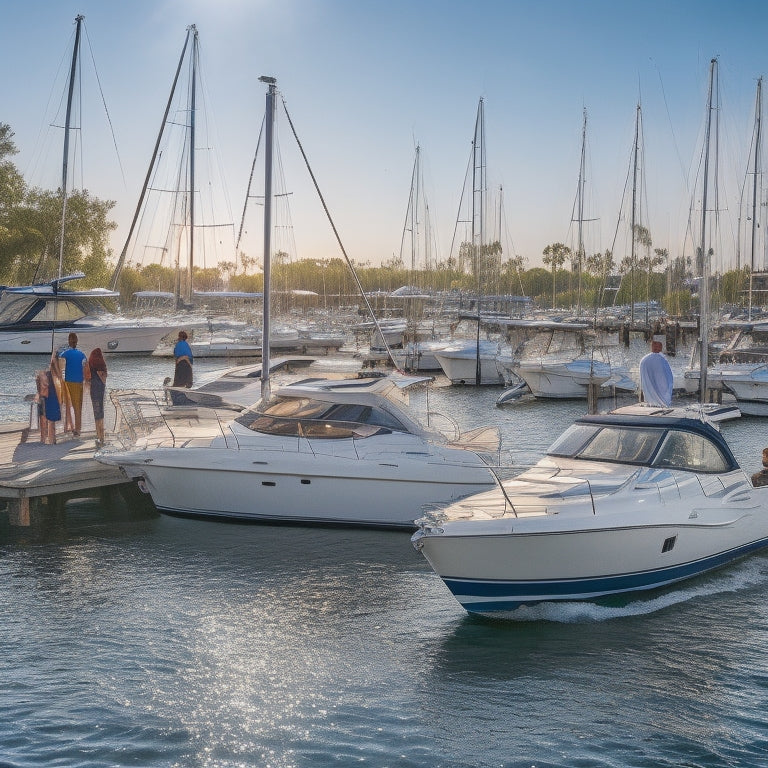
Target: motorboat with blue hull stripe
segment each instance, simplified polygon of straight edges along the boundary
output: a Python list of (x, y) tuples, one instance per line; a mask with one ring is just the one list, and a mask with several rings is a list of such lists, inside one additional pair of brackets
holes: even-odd
[(589, 600), (656, 589), (705, 573), (768, 546), (768, 489), (756, 488), (738, 464), (717, 425), (695, 408), (658, 408), (639, 404), (601, 415), (582, 417), (567, 429), (535, 466), (489, 491), (434, 509), (422, 520), (412, 540), (467, 611), (493, 614), (544, 601)]
[(445, 583), (456, 598), (469, 612), (484, 613), (504, 611), (513, 611), (522, 606), (529, 606), (552, 601), (582, 601), (663, 588), (729, 564), (767, 546), (768, 540), (764, 538), (751, 544), (692, 563), (661, 570), (593, 579), (557, 581), (505, 583), (501, 582), (468, 582), (456, 579), (444, 578)]

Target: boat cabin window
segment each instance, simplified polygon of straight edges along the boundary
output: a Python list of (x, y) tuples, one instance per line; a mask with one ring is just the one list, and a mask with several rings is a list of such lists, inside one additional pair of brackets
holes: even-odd
[(408, 432), (407, 428), (395, 417), (385, 410), (372, 405), (325, 402), (304, 398), (284, 398), (276, 397), (265, 405), (247, 412), (238, 418), (237, 422), (256, 432), (293, 436), (334, 438), (370, 436), (381, 430)]
[(608, 427), (601, 429), (598, 433), (580, 453), (578, 458), (615, 461), (620, 463), (643, 464), (649, 463), (663, 434), (662, 430), (653, 430), (617, 427)]
[(725, 472), (731, 469), (729, 460), (713, 442), (703, 435), (688, 431), (658, 427), (628, 427), (617, 425), (574, 424), (549, 448), (548, 455), (581, 459), (645, 465), (701, 472)]
[(718, 448), (703, 436), (692, 433), (672, 430), (668, 433), (654, 462), (654, 466), (664, 467), (705, 472), (725, 472), (729, 470), (729, 464)]
[(37, 297), (21, 296), (14, 296), (11, 294), (5, 294), (0, 301), (0, 324), (8, 324), (17, 323), (21, 321), (29, 311), (30, 307), (37, 301)]
[(85, 316), (85, 313), (79, 305), (70, 301), (63, 300), (61, 301), (47, 301), (40, 311), (33, 318), (35, 322), (40, 322), (51, 323), (55, 321), (62, 322), (71, 322), (79, 319)]

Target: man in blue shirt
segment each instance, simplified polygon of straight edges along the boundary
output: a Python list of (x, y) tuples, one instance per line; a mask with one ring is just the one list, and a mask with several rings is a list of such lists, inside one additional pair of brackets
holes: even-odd
[(90, 381), (90, 371), (86, 370), (87, 357), (81, 350), (77, 349), (78, 336), (73, 332), (68, 335), (69, 348), (59, 353), (58, 357), (65, 360), (65, 368), (64, 379), (65, 387), (74, 415), (74, 437), (80, 437), (81, 424), (84, 381)]

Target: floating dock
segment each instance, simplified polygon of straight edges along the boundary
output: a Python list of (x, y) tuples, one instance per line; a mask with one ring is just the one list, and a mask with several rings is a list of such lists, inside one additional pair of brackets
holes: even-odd
[(32, 501), (62, 496), (85, 490), (103, 489), (112, 486), (125, 484), (127, 481), (118, 468), (102, 464), (95, 459), (95, 437), (77, 439), (59, 434), (56, 444), (48, 445), (40, 441), (39, 432), (31, 431), (26, 423), (0, 424), (0, 501), (7, 502), (10, 525), (25, 526), (30, 525), (30, 506)]

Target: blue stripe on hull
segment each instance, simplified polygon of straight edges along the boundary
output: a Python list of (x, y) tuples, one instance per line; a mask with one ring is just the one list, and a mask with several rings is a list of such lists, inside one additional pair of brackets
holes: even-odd
[(492, 581), (444, 577), (444, 582), (467, 611), (483, 613), (513, 610), (521, 606), (556, 600), (584, 600), (636, 591), (656, 589), (715, 569), (767, 546), (768, 538), (763, 538), (750, 544), (695, 561), (667, 568), (612, 576), (605, 576), (576, 579), (529, 581)]

